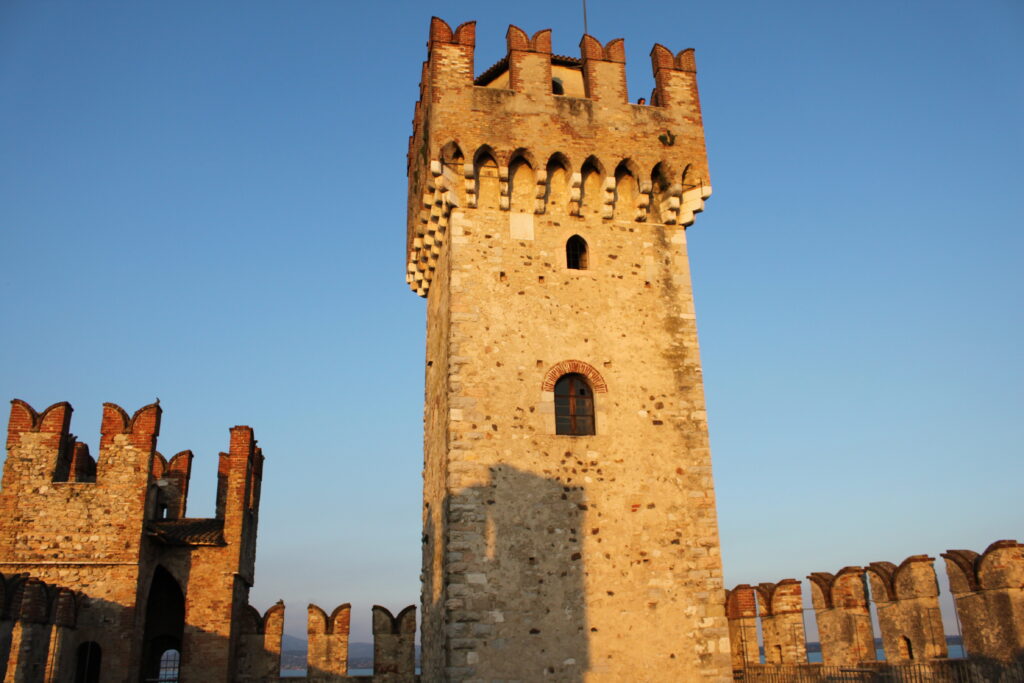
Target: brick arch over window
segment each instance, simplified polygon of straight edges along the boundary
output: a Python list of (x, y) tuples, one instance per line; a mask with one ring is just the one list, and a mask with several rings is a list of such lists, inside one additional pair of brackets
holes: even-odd
[(566, 374), (574, 373), (585, 376), (589, 381), (594, 393), (607, 393), (607, 386), (605, 380), (595, 368), (587, 363), (577, 360), (566, 360), (558, 363), (547, 371), (542, 386), (542, 391), (554, 391), (555, 384), (559, 378)]

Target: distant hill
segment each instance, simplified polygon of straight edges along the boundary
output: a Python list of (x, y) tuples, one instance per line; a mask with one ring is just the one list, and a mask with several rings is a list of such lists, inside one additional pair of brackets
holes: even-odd
[(284, 633), (282, 639), (282, 651), (301, 651), (304, 655), (307, 650), (307, 641), (306, 637), (301, 637), (301, 638)]

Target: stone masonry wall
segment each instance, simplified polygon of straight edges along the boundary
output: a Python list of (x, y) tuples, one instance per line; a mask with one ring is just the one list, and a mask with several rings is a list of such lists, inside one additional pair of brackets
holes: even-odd
[[(12, 405), (2, 489), (0, 493), (0, 570), (7, 574), (24, 572), (42, 580), (83, 591), (86, 606), (78, 626), (80, 641), (97, 639), (109, 644), (104, 651), (104, 671), (129, 672), (138, 654), (141, 627), (134, 620), (134, 607), (138, 599), (139, 567), (149, 468), (161, 417), (158, 405), (144, 406), (130, 419), (117, 405), (105, 404), (95, 483), (53, 482), (61, 458), (75, 442), (69, 431), (71, 405), (58, 403), (37, 415), (28, 404), (15, 400)], [(112, 628), (124, 632), (125, 637), (112, 639), (107, 635)]]
[(876, 608), (886, 661), (896, 662), (947, 657), (948, 652), (938, 598), (939, 591), (933, 564), (934, 559), (924, 555), (915, 555), (906, 559), (898, 566), (888, 562), (874, 562), (867, 567), (867, 574)]
[(374, 643), (373, 681), (392, 683), (412, 683), (416, 680), (415, 661), (416, 608), (412, 604), (399, 612), (397, 616), (393, 616), (390, 611), (376, 604), (372, 609), (372, 623)]
[(824, 663), (828, 665), (852, 665), (875, 660), (874, 641), (863, 569), (859, 567), (845, 567), (835, 575), (823, 571), (810, 575), (813, 605), (815, 610)]
[(803, 621), (801, 584), (796, 579), (784, 579), (776, 584), (768, 583), (759, 584), (757, 590), (761, 607), (762, 629), (766, 662), (778, 664), (802, 664), (807, 662), (805, 630)]
[(945, 560), (956, 607), (963, 632), (965, 649), (970, 656), (1008, 661), (1024, 657), (1024, 544), (1011, 540), (993, 542), (982, 554), (967, 550), (951, 550), (941, 555)]
[(760, 663), (760, 657), (757, 632), (757, 618), (758, 614), (755, 588), (742, 583), (726, 593), (726, 613), (728, 621), (733, 670), (742, 670), (748, 666)]
[(307, 624), (307, 677), (335, 677), (347, 675), (351, 607), (348, 602), (339, 606), (328, 616), (321, 608), (312, 604), (308, 605)]

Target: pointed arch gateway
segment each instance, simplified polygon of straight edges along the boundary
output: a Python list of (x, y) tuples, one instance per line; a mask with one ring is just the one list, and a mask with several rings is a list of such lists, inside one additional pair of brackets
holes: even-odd
[(146, 604), (146, 617), (143, 642), (142, 680), (158, 680), (164, 683), (171, 683), (179, 680), (179, 671), (185, 620), (185, 598), (179, 584), (166, 568), (158, 564), (153, 575)]

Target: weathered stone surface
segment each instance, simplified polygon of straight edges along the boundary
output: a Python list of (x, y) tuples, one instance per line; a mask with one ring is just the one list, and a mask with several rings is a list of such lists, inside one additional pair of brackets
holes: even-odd
[(789, 578), (776, 583), (762, 583), (757, 586), (766, 662), (786, 665), (807, 663), (805, 631), (803, 621), (801, 584), (797, 580)]
[(351, 607), (349, 603), (345, 603), (335, 608), (329, 616), (324, 610), (313, 604), (308, 605), (307, 634), (307, 676), (328, 678), (347, 675)]
[(411, 605), (405, 608), (394, 617), (385, 607), (375, 605), (372, 609), (372, 623), (374, 642), (374, 680), (391, 683), (412, 683), (416, 678), (415, 653), (416, 607)]
[(809, 576), (812, 592), (812, 602), (815, 610), (824, 664), (831, 665), (854, 665), (875, 660), (874, 638), (869, 610), (863, 569), (859, 567), (845, 567), (835, 575), (825, 572), (816, 572)]
[(948, 652), (938, 599), (939, 590), (933, 564), (935, 559), (924, 555), (915, 555), (906, 559), (898, 566), (888, 562), (873, 562), (866, 568), (876, 608), (886, 661), (899, 662), (947, 657)]
[(750, 665), (760, 664), (760, 660), (757, 627), (758, 610), (755, 589), (747, 584), (741, 584), (726, 593), (726, 615), (728, 620), (733, 670), (741, 670)]
[(951, 588), (963, 633), (965, 650), (971, 657), (983, 657), (1001, 660), (1012, 660), (1024, 657), (1024, 545), (1012, 540), (1002, 540), (992, 544), (980, 555), (970, 550), (950, 550), (941, 555), (945, 560)]

